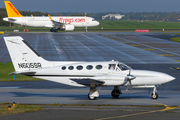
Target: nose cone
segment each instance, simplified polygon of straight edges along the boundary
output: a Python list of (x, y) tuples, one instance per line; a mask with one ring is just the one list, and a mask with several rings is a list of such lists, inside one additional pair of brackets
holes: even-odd
[(97, 20), (96, 23), (97, 26), (100, 24)]
[(165, 77), (166, 77), (166, 81), (169, 82), (175, 79), (175, 78), (171, 76), (166, 74)]
[(8, 21), (8, 18), (3, 18), (3, 21)]

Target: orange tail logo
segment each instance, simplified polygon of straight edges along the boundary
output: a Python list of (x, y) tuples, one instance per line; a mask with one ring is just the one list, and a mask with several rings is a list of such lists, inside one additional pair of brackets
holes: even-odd
[(13, 5), (10, 1), (4, 1), (5, 4), (8, 17), (23, 17), (19, 12)]

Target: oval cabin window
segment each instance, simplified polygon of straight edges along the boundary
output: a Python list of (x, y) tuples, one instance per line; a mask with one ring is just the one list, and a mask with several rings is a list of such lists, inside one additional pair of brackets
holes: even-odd
[(99, 70), (102, 69), (102, 65), (97, 65), (96, 68), (97, 69)]
[(86, 68), (86, 69), (90, 70), (94, 67), (92, 65), (88, 65)]
[(79, 65), (78, 67), (77, 65), (77, 70), (82, 70), (83, 68), (83, 66)]

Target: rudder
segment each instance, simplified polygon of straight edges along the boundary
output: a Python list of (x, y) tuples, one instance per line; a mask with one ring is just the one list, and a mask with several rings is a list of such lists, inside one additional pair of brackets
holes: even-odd
[(16, 36), (12, 37), (4, 37), (5, 42), (7, 47), (12, 61), (15, 69), (15, 71), (24, 71), (29, 70), (36, 69), (44, 67), (47, 67), (49, 65), (49, 61), (44, 60), (36, 51), (35, 53), (35, 50), (31, 48), (31, 46), (24, 41), (20, 36)]
[(23, 16), (19, 13), (19, 12), (13, 5), (10, 1), (4, 1), (7, 13), (8, 17), (25, 17)]

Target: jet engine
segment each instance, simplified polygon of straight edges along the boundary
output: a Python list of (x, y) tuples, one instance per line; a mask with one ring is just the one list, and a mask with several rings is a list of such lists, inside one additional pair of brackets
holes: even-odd
[(59, 28), (59, 30), (72, 31), (74, 30), (74, 25), (69, 25), (71, 24), (67, 25), (64, 25)]

